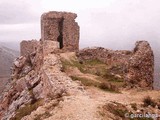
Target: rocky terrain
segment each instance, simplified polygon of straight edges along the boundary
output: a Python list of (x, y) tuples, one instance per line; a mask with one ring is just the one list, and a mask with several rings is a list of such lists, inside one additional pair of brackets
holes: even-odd
[[(52, 12), (44, 13), (41, 18), (41, 28), (42, 38), (38, 41), (34, 40), (21, 42), (21, 56), (16, 59), (13, 63), (12, 76), (11, 74), (12, 81), (6, 85), (0, 100), (0, 119), (5, 120), (131, 120), (131, 119), (135, 120), (148, 119), (152, 120), (159, 117), (154, 115), (160, 114), (160, 106), (159, 91), (153, 90), (154, 57), (152, 49), (147, 41), (137, 41), (134, 49), (129, 51), (115, 51), (102, 48), (88, 48), (83, 50), (79, 50), (79, 25), (75, 22), (76, 14), (64, 12)], [(148, 118), (136, 116), (136, 114), (145, 115), (150, 115)]]
[(86, 60), (94, 60), (96, 59), (101, 61), (109, 66), (110, 66), (110, 71), (114, 71), (113, 74), (117, 74), (124, 79), (127, 84), (127, 86), (133, 87), (148, 88), (153, 88), (153, 84), (154, 66), (154, 57), (153, 52), (148, 42), (146, 41), (137, 41), (135, 46), (134, 50), (130, 51), (124, 50), (114, 51), (99, 47), (100, 48), (90, 48), (82, 50), (78, 53), (79, 58), (81, 61)]
[(18, 55), (19, 57), (19, 52), (17, 51), (15, 51), (6, 47), (2, 46), (0, 46), (0, 82), (1, 80), (0, 89), (0, 95), (2, 90), (3, 90), (5, 84), (7, 83), (11, 73), (11, 67), (14, 60)]

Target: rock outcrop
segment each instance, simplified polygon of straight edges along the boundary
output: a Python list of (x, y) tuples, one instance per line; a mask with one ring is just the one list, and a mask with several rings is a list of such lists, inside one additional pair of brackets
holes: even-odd
[(20, 52), (21, 56), (28, 57), (29, 54), (37, 50), (39, 46), (38, 47), (39, 41), (35, 40), (27, 41), (25, 40), (21, 42), (20, 45), (20, 50), (21, 54)]
[(115, 51), (99, 47), (91, 48), (87, 48), (79, 51), (77, 55), (78, 55), (80, 61), (90, 60), (95, 59), (97, 59), (107, 64), (108, 66), (112, 66), (112, 67), (116, 66), (117, 68), (119, 67), (121, 71), (119, 71), (125, 75), (124, 79), (127, 85), (127, 86), (146, 89), (152, 89), (153, 87), (154, 66), (154, 57), (153, 52), (148, 42), (146, 41), (137, 41), (134, 50), (130, 51), (126, 50), (121, 50)]

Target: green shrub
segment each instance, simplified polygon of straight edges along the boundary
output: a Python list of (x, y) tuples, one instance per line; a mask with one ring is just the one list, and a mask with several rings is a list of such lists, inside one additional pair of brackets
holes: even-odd
[(156, 106), (156, 102), (149, 96), (148, 96), (144, 98), (143, 101), (143, 105), (144, 107), (148, 107), (150, 104), (150, 106), (155, 107)]
[(135, 103), (131, 103), (131, 105), (132, 109), (136, 111), (137, 109), (137, 104)]

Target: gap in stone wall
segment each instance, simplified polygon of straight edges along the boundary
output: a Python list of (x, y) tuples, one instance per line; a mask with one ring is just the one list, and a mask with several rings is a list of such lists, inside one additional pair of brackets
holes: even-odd
[(59, 21), (58, 26), (59, 34), (60, 34), (57, 39), (58, 39), (60, 49), (64, 48), (63, 47), (63, 23), (64, 19), (63, 18)]

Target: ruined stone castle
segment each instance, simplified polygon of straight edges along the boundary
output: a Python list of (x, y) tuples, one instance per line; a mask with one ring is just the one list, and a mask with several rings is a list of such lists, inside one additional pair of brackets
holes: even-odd
[[(79, 27), (77, 22), (75, 22), (77, 15), (73, 13), (65, 12), (47, 12), (49, 13), (44, 13), (41, 17), (41, 37), (40, 41), (33, 40), (29, 41), (22, 41), (21, 44), (21, 55), (31, 59), (35, 56), (30, 54), (36, 51), (41, 48), (42, 50), (40, 54), (44, 54), (42, 55), (38, 55), (43, 57), (44, 56), (50, 53), (71, 52), (76, 52), (80, 60), (97, 59), (111, 66), (119, 66), (120, 68), (121, 73), (123, 73), (124, 79), (127, 83), (128, 84), (135, 87), (135, 86), (145, 88), (152, 88), (153, 86), (154, 63), (154, 57), (153, 52), (148, 42), (146, 41), (140, 41), (136, 43), (135, 48), (131, 51), (122, 50), (118, 51), (110, 50), (102, 48), (98, 48), (79, 50)], [(41, 63), (39, 58), (37, 58), (37, 61), (38, 65), (34, 65), (37, 66), (41, 66), (39, 65)]]
[[(60, 50), (58, 51), (68, 51), (72, 52), (80, 50), (79, 49), (79, 27), (77, 22), (75, 22), (75, 20), (77, 16), (76, 14), (67, 12), (47, 12), (49, 13), (44, 13), (41, 17), (41, 40), (39, 41), (34, 40), (30, 41), (22, 41), (20, 47), (21, 47), (20, 51), (22, 56), (26, 56), (30, 53), (34, 52), (38, 47), (39, 46), (39, 42), (42, 42), (47, 45), (47, 50), (45, 50), (43, 51), (46, 52), (48, 49), (49, 51), (48, 45), (52, 47), (51, 48), (55, 49), (56, 48)], [(44, 50), (45, 48), (45, 46), (44, 44)]]
[(81, 50), (78, 54), (80, 60), (82, 61), (94, 59), (97, 59), (105, 63), (113, 69), (117, 69), (113, 72), (115, 72), (115, 74), (121, 74), (126, 83), (126, 86), (136, 88), (151, 89), (153, 88), (154, 64), (154, 57), (153, 52), (148, 42), (146, 41), (137, 41), (134, 49), (130, 51), (128, 50), (111, 50), (100, 47), (90, 48), (85, 49)]
[(65, 96), (72, 95), (74, 96), (79, 93), (81, 95), (84, 91), (83, 86), (79, 83), (72, 80), (63, 70), (60, 54), (66, 52), (76, 52), (77, 58), (82, 65), (86, 60), (90, 60), (97, 59), (105, 63), (112, 69), (117, 69), (113, 70), (115, 75), (117, 74), (122, 77), (125, 82), (126, 82), (126, 86), (130, 86), (132, 88), (152, 89), (153, 85), (154, 61), (154, 57), (152, 49), (147, 41), (140, 41), (136, 42), (135, 49), (128, 51), (124, 50), (118, 51), (111, 50), (99, 47), (97, 48), (90, 48), (79, 50), (79, 27), (75, 20), (77, 15), (73, 13), (63, 12), (49, 12), (43, 14), (41, 18), (41, 37), (40, 41), (33, 40), (27, 41), (22, 41), (20, 47), (21, 56), (13, 62), (12, 79), (11, 83), (8, 84), (5, 89), (0, 100), (0, 119), (4, 120), (8, 120), (16, 115), (19, 108), (28, 104), (33, 104), (39, 100), (43, 99), (46, 103), (51, 100)]

